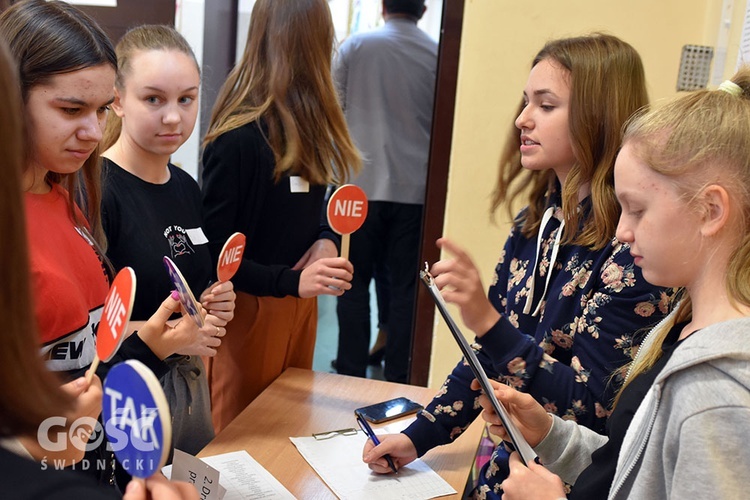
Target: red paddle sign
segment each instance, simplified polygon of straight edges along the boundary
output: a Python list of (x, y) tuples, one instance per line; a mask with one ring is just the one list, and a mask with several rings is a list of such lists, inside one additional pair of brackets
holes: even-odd
[(341, 256), (348, 259), (349, 247), (349, 235), (360, 228), (366, 219), (368, 206), (366, 195), (362, 189), (357, 186), (349, 184), (345, 184), (338, 188), (330, 197), (327, 208), (327, 219), (330, 226), (333, 230), (342, 235), (341, 242)]
[(352, 233), (360, 228), (366, 219), (368, 206), (367, 197), (364, 191), (357, 186), (350, 184), (346, 184), (338, 188), (330, 197), (327, 208), (327, 220), (332, 229), (338, 233), (343, 235)]
[(239, 268), (241, 263), (246, 243), (246, 237), (242, 233), (236, 232), (230, 236), (224, 245), (219, 256), (217, 267), (217, 276), (219, 281), (223, 282), (230, 281)]
[(129, 267), (123, 267), (116, 276), (105, 300), (102, 316), (97, 332), (97, 354), (100, 359), (105, 362), (109, 361), (117, 351), (125, 336), (133, 305), (136, 288), (136, 278), (134, 270)]
[(134, 270), (129, 267), (123, 267), (116, 276), (105, 299), (102, 317), (97, 329), (97, 337), (96, 354), (87, 372), (86, 379), (90, 383), (100, 361), (108, 362), (118, 350), (124, 339), (133, 306), (136, 288), (136, 278)]

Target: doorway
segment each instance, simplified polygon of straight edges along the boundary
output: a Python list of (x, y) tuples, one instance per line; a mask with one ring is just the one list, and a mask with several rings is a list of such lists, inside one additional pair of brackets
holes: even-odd
[[(427, 0), (428, 9), (419, 26), (439, 41), (439, 47), (433, 123), (421, 239), (420, 258), (415, 264), (415, 279), (420, 262), (436, 262), (440, 254), (434, 242), (442, 235), (453, 129), (453, 122), (460, 47), (463, 20), (464, 0)], [(426, 291), (420, 285), (417, 289), (412, 339), (409, 384), (426, 386), (428, 382), (434, 325), (434, 303)], [(351, 32), (353, 22), (357, 29), (367, 29), (377, 25), (380, 12), (381, 0), (329, 0), (339, 42)], [(224, 55), (229, 51), (236, 57), (244, 47), (251, 11), (255, 0), (239, 0), (235, 18), (237, 39), (233, 47), (224, 47)], [(331, 360), (325, 361), (321, 358), (320, 365), (326, 370)], [(330, 310), (334, 301), (323, 301)], [(330, 318), (331, 311), (326, 310), (322, 314)], [(204, 107), (209, 97), (204, 92)], [(329, 319), (327, 329), (336, 320)], [(221, 0), (230, 4), (232, 0)]]

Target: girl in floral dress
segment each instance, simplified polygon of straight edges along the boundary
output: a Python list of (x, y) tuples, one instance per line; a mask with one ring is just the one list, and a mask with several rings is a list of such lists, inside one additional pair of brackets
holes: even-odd
[[(602, 432), (613, 396), (623, 376), (611, 374), (631, 360), (641, 332), (660, 320), (667, 312), (668, 291), (648, 284), (635, 266), (627, 245), (614, 239), (619, 209), (613, 187), (613, 169), (623, 123), (632, 113), (648, 103), (641, 58), (630, 45), (610, 35), (593, 35), (550, 41), (534, 59), (515, 126), (502, 156), (492, 210), (527, 196), (527, 206), (516, 217), (486, 296), (478, 271), (467, 252), (444, 237), (437, 244), (453, 256), (435, 263), (430, 270), (447, 302), (458, 304), (464, 324), (476, 335), (475, 350), (488, 376), (532, 395), (547, 411)], [(384, 437), (380, 446), (365, 445), (364, 459), (375, 472), (388, 473), (388, 465), (382, 457), (388, 452), (400, 468), (436, 446), (451, 443), (474, 421), (481, 409), (477, 400), (481, 392), (470, 387), (474, 375), (462, 359), (453, 370), (432, 402), (403, 433)], [(500, 484), (507, 474), (507, 450), (499, 445), (480, 473), (474, 495), (481, 499), (501, 496)]]

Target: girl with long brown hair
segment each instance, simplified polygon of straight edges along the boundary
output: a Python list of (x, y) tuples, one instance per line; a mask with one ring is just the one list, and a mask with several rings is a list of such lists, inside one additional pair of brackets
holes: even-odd
[[(605, 436), (552, 416), (528, 395), (497, 385), (494, 393), (503, 401), (545, 467), (532, 463), (526, 468), (512, 455), (510, 477), (502, 483), (506, 499), (556, 499), (564, 496), (560, 478), (574, 484), (569, 498), (746, 498), (750, 452), (744, 438), (750, 431), (750, 349), (744, 335), (750, 334), (750, 82), (750, 68), (745, 67), (715, 90), (702, 90), (683, 95), (647, 113), (641, 113), (628, 122), (615, 168), (615, 188), (622, 210), (616, 233), (619, 240), (627, 243), (646, 280), (654, 284), (683, 288), (672, 302), (673, 312), (649, 334), (628, 370), (626, 382), (619, 394)], [(482, 416), (492, 424), (491, 431), (506, 437), (495, 414), (490, 409)], [(479, 399), (488, 408), (487, 398)]]
[(217, 431), (224, 427), (287, 367), (311, 368), (317, 324), (317, 295), (339, 295), (349, 288), (353, 269), (348, 260), (338, 257), (337, 238), (321, 219), (326, 185), (344, 183), (350, 172), (358, 170), (361, 161), (347, 131), (345, 120), (337, 99), (330, 71), (335, 32), (326, 0), (259, 0), (254, 4), (245, 51), (219, 93), (204, 143), (203, 166), (203, 201), (206, 232), (214, 261), (227, 237), (237, 230), (247, 235), (247, 249), (234, 282), (238, 291), (236, 316), (228, 326), (223, 348), (207, 363), (214, 425)]
[[(43, 439), (60, 444), (60, 435), (70, 440), (82, 437), (76, 432), (61, 432), (58, 425), (53, 426), (54, 440), (42, 432), (50, 418), (66, 418), (68, 424), (82, 417), (95, 418), (101, 410), (102, 388), (97, 376), (90, 384), (82, 377), (62, 386), (60, 374), (48, 369), (39, 353), (38, 319), (34, 313), (40, 308), (39, 284), (30, 271), (38, 274), (39, 254), (33, 247), (37, 242), (28, 240), (29, 227), (39, 223), (44, 214), (27, 213), (30, 195), (46, 184), (49, 210), (56, 206), (68, 229), (78, 223), (85, 229), (91, 228), (83, 213), (58, 184), (78, 170), (85, 163), (88, 170), (93, 170), (96, 162), (84, 162), (89, 157), (69, 148), (75, 136), (80, 145), (92, 146), (99, 129), (99, 118), (104, 115), (114, 79), (113, 53), (106, 37), (94, 22), (77, 9), (65, 3), (32, 0), (15, 4), (0, 17), (0, 122), (0, 230), (5, 244), (0, 246), (0, 314), (4, 318), (0, 333), (0, 458), (3, 495), (10, 498), (120, 498), (119, 493), (109, 485), (100, 485), (79, 473), (56, 469), (80, 460), (84, 450), (69, 446), (62, 450), (46, 449), (40, 443)], [(187, 483), (169, 483), (161, 475), (129, 487), (124, 499), (139, 500), (149, 491), (153, 498), (197, 498), (197, 491)], [(75, 180), (68, 178), (67, 187), (77, 194)], [(161, 332), (160, 325), (151, 323), (150, 330)], [(93, 187), (98, 185), (97, 177), (89, 177)], [(50, 264), (49, 272), (64, 273)], [(57, 51), (46, 50), (53, 40)], [(98, 262), (94, 267), (101, 277), (102, 269)], [(64, 142), (68, 149), (52, 148)], [(46, 363), (60, 360), (48, 355)], [(98, 76), (102, 81), (95, 84), (91, 76)], [(62, 348), (52, 353), (62, 358)], [(62, 243), (49, 234), (53, 244)], [(72, 137), (64, 132), (79, 131)]]
[[(549, 41), (533, 60), (519, 112), (501, 158), (493, 211), (502, 203), (522, 199), (528, 204), (517, 216), (498, 263), (487, 296), (470, 255), (449, 239), (440, 239), (437, 244), (454, 256), (433, 264), (431, 271), (447, 302), (458, 304), (465, 325), (476, 335), (477, 355), (489, 376), (528, 393), (554, 413), (597, 430), (603, 430), (610, 410), (610, 403), (622, 376), (610, 377), (613, 370), (628, 363), (638, 333), (665, 316), (667, 292), (646, 282), (634, 265), (628, 246), (614, 239), (618, 210), (612, 175), (622, 125), (632, 113), (648, 103), (642, 59), (631, 45), (611, 35), (598, 34)], [(366, 446), (364, 459), (377, 472), (388, 472), (382, 456), (387, 452), (403, 466), (435, 446), (452, 442), (479, 414), (478, 391), (470, 386), (474, 377), (469, 367), (461, 361), (449, 376), (442, 389), (415, 422), (400, 435), (383, 437), (381, 447)], [(507, 450), (499, 445), (481, 472), (474, 492), (479, 498), (500, 496), (500, 485), (507, 472)]]

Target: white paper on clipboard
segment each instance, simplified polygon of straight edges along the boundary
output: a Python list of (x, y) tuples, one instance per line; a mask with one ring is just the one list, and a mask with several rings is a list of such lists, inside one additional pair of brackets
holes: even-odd
[(495, 411), (499, 416), (515, 448), (518, 452), (525, 465), (537, 458), (536, 454), (515, 425), (504, 407), (497, 399), (492, 388), (490, 381), (476, 355), (450, 314), (446, 304), (431, 275), (424, 270), (420, 270), (420, 279), (429, 291), (439, 311), (446, 322), (463, 355), (480, 385), (482, 390), (490, 400)]

